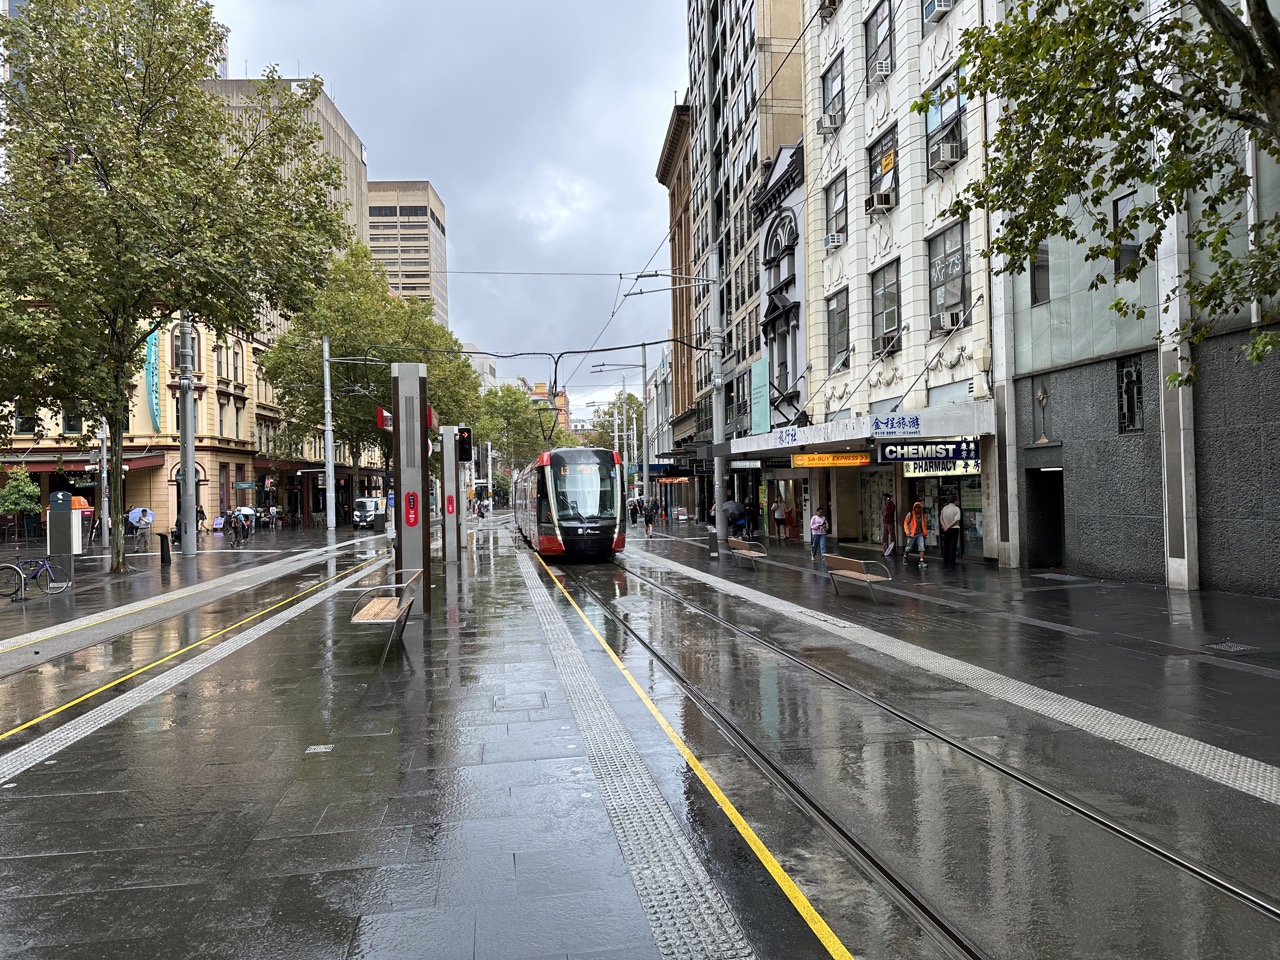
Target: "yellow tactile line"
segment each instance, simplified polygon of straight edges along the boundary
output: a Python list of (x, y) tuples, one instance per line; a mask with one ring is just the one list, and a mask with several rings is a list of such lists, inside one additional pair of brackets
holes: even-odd
[(237, 622), (116, 679), (0, 734), (0, 741), (67, 710), (185, 653), (231, 631), (243, 626), (332, 582), (347, 576), (379, 558), (373, 557), (361, 562), (339, 574), (313, 585), (298, 593)]
[(536, 558), (615, 664), (725, 814), (832, 957), (838, 960), (854, 960), (853, 956), (795, 883), (695, 756), (680, 735), (666, 719), (628, 669), (589, 620), (585, 613), (569, 594), (560, 579), (553, 574), (540, 556)]

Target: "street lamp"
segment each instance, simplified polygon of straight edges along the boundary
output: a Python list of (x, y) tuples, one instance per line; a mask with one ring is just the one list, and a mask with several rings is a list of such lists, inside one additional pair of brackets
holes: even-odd
[[(598, 363), (592, 366), (592, 372), (597, 373), (615, 370), (642, 369), (642, 418), (640, 452), (642, 470), (641, 499), (647, 499), (649, 492), (649, 457), (647, 448), (649, 437), (647, 418), (647, 347), (641, 343), (641, 364)], [(625, 373), (622, 380), (624, 402), (627, 394)], [(630, 477), (625, 464), (624, 470), (629, 484)]]

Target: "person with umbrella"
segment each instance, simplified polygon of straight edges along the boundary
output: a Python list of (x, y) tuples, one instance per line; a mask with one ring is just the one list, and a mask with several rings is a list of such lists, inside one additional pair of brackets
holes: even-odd
[(135, 541), (135, 552), (144, 552), (148, 545), (150, 529), (154, 521), (154, 512), (148, 507), (133, 507), (128, 514), (128, 521), (136, 528)]

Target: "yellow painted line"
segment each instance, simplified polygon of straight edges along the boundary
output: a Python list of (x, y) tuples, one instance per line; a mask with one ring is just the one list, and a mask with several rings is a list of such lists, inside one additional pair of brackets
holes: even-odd
[(5, 739), (113, 688), (126, 681), (148, 671), (227, 633), (247, 624), (332, 582), (347, 576), (380, 558), (372, 557), (340, 573), (235, 623), (139, 668), (24, 723), (0, 734), (0, 742)]
[(672, 726), (569, 594), (561, 581), (550, 570), (540, 556), (535, 556), (609, 656), (703, 784), (831, 956), (840, 960), (854, 960), (853, 956), (743, 817)]

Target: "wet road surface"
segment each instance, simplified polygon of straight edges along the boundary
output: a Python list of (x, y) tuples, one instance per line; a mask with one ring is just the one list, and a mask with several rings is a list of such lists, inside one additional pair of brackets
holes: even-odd
[[(709, 562), (696, 543), (662, 537), (634, 546), (620, 565), (558, 569), (566, 592), (496, 523), (487, 524), (462, 569), (435, 570), (432, 622), (412, 622), (403, 648), (377, 669), (385, 632), (348, 624), (353, 592), (386, 576), (384, 546), (364, 541), (276, 568), (279, 576), (203, 592), (172, 613), (104, 639), (82, 631), (65, 650), (0, 678), (0, 957), (663, 957), (942, 957), (956, 954), (850, 853), (848, 831), (987, 957), (1280, 957), (1280, 926), (1263, 911), (1153, 855), (951, 744), (987, 755), (1273, 903), (1279, 896), (1277, 803), (1267, 798), (1275, 761), (1276, 678), (1263, 662), (1227, 664), (1202, 648), (1227, 634), (1225, 615), (1188, 612), (1182, 624), (1142, 616), (1128, 587), (1039, 581), (900, 583), (879, 608), (859, 597), (838, 597), (803, 559), (780, 552), (757, 571)], [(1018, 700), (1024, 690), (983, 687), (986, 671), (1119, 718), (1120, 726), (1090, 733), (1094, 715)], [(0, 637), (40, 631), (40, 612), (0, 615)], [(945, 736), (940, 739), (859, 695), (866, 692)], [(691, 695), (657, 657), (698, 686)], [(236, 572), (209, 559), (203, 575)]]

